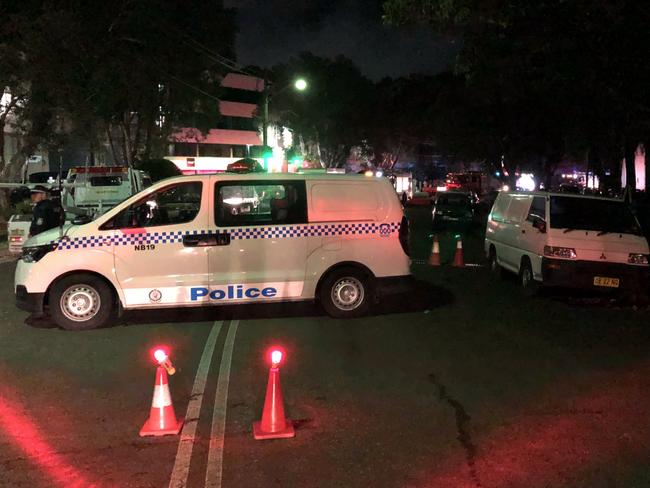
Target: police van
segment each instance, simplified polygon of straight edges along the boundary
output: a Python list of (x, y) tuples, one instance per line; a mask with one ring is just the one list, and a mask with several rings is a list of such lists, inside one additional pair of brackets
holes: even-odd
[(26, 243), (15, 273), (16, 306), (30, 312), (48, 312), (58, 325), (67, 329), (91, 329), (107, 324), (116, 310), (307, 300), (317, 300), (330, 316), (342, 318), (365, 315), (375, 298), (390, 289), (401, 289), (409, 282), (408, 226), (397, 194), (387, 178), (334, 175), (266, 174), (225, 174), (174, 177), (161, 181), (131, 197), (88, 224), (69, 225), (39, 234)]

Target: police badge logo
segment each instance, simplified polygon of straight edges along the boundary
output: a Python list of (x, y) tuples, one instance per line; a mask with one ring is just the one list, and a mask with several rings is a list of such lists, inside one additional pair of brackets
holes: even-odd
[(150, 300), (153, 302), (158, 302), (160, 301), (162, 297), (162, 293), (158, 289), (154, 289), (150, 291), (149, 296)]
[(381, 237), (388, 237), (390, 234), (390, 225), (385, 223), (383, 224), (381, 224), (379, 228), (379, 232)]

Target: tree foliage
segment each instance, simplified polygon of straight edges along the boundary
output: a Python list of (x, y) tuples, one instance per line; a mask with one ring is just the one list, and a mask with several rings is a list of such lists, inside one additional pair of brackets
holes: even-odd
[(16, 72), (20, 79), (19, 86), (28, 87), (29, 92), (24, 99), (26, 133), (44, 137), (47, 133), (54, 144), (73, 135), (88, 141), (90, 153), (94, 154), (105, 139), (109, 140), (115, 159), (131, 165), (139, 158), (147, 158), (155, 147), (165, 143), (175, 123), (187, 121), (202, 129), (208, 120), (213, 124), (218, 116), (216, 76), (225, 70), (220, 55), (232, 57), (235, 33), (232, 12), (221, 7), (219, 2), (200, 2), (188, 5), (170, 0), (121, 0), (101, 3), (76, 0), (61, 1), (49, 0), (17, 3), (4, 25), (0, 43), (27, 65), (29, 69)]
[[(372, 84), (349, 59), (339, 56), (333, 59), (322, 58), (309, 53), (303, 54), (271, 69), (270, 78), (275, 81), (271, 92), (270, 111), (279, 121), (294, 129), (298, 135), (317, 142), (321, 152), (319, 159), (327, 166), (340, 166), (345, 163), (351, 147), (362, 139), (370, 105)], [(290, 89), (291, 82), (299, 76), (304, 76), (310, 85), (304, 93)]]
[(647, 26), (650, 11), (641, 3), (630, 0), (598, 0), (521, 2), (462, 0), (386, 0), (384, 7), (387, 21), (399, 24), (416, 22), (429, 24), (438, 31), (458, 36), (464, 43), (454, 70), (463, 83), (451, 88), (455, 100), (445, 108), (466, 118), (447, 131), (448, 140), (466, 140), (466, 150), (476, 156), (501, 157), (515, 161), (537, 159), (548, 174), (563, 155), (579, 155), (593, 161), (609, 160), (614, 167), (625, 149), (647, 139), (649, 116), (644, 84), (648, 77), (647, 48), (650, 42)]

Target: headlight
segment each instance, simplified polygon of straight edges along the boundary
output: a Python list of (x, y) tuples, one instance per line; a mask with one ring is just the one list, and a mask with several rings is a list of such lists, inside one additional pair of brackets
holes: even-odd
[(630, 253), (628, 257), (628, 263), (634, 264), (647, 265), (649, 264), (649, 255), (647, 254), (635, 253)]
[(575, 259), (577, 256), (574, 248), (548, 246), (544, 246), (544, 255), (551, 257), (556, 257), (568, 259)]
[(21, 258), (24, 262), (29, 263), (37, 262), (45, 256), (48, 252), (55, 250), (58, 246), (58, 242), (51, 242), (51, 243), (44, 245), (37, 246), (23, 247), (23, 250)]

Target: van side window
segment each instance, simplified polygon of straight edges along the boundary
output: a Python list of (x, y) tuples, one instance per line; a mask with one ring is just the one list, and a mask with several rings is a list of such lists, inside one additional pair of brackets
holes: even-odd
[(215, 187), (215, 219), (218, 227), (260, 225), (307, 223), (306, 194), (304, 181), (271, 181), (241, 182), (230, 181), (217, 183)]
[(499, 194), (496, 199), (495, 203), (491, 211), (491, 217), (493, 221), (500, 222), (505, 222), (505, 214), (507, 209), (510, 202), (510, 198), (509, 195)]
[(201, 205), (202, 182), (187, 182), (166, 187), (134, 203), (122, 211), (113, 219), (102, 226), (101, 230), (117, 228), (130, 228), (151, 227), (181, 224), (191, 222), (198, 215)]
[(529, 211), (526, 220), (533, 223), (536, 219), (540, 219), (546, 222), (546, 212), (545, 197), (534, 197)]
[(527, 196), (513, 195), (510, 202), (505, 214), (505, 221), (512, 223), (519, 223), (523, 221), (525, 217), (528, 206), (531, 199)]

